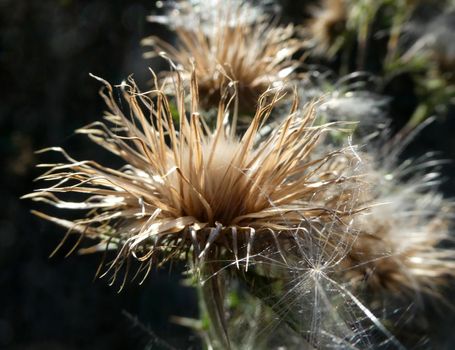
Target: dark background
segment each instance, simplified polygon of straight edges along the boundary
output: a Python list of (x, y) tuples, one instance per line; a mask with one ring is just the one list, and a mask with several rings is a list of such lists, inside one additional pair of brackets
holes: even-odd
[[(111, 160), (108, 155), (80, 136), (74, 136), (73, 130), (101, 117), (104, 106), (98, 95), (100, 83), (88, 76), (90, 72), (116, 84), (132, 73), (140, 86), (144, 86), (149, 77), (147, 66), (158, 69), (157, 62), (145, 61), (142, 57), (143, 49), (139, 46), (140, 39), (152, 33), (165, 34), (164, 29), (147, 23), (145, 18), (154, 8), (154, 1), (102, 0), (85, 1), (67, 0), (0, 0), (0, 158), (2, 167), (0, 174), (0, 349), (144, 349), (148, 343), (154, 349), (168, 348), (163, 341), (178, 349), (200, 348), (200, 343), (190, 330), (168, 321), (172, 315), (197, 317), (196, 295), (192, 289), (183, 287), (174, 272), (184, 267), (178, 266), (153, 273), (141, 287), (131, 282), (121, 294), (104, 279), (92, 280), (101, 257), (72, 255), (65, 260), (64, 254), (71, 246), (71, 241), (52, 259), (47, 258), (62, 237), (62, 229), (29, 214), (30, 208), (39, 209), (38, 205), (18, 198), (38, 187), (32, 180), (42, 172), (34, 167), (38, 162), (53, 160), (50, 156), (34, 155), (34, 150), (51, 146), (62, 146), (78, 159)], [(455, 126), (452, 109), (447, 118), (441, 118), (423, 132), (412, 144), (408, 155), (420, 154), (428, 150), (440, 151), (440, 158), (455, 159)], [(401, 125), (406, 118), (406, 105), (416, 103), (404, 78), (390, 87), (395, 125)], [(453, 164), (443, 169), (447, 181), (442, 187), (447, 196), (454, 196)], [(284, 0), (285, 18), (296, 18), (295, 2)], [(124, 311), (138, 318), (143, 325), (137, 325)]]
[[(101, 83), (89, 77), (89, 71), (117, 85), (131, 73), (142, 87), (149, 78), (148, 66), (155, 63), (143, 61), (139, 41), (146, 33), (157, 32), (161, 28), (153, 28), (145, 19), (154, 6), (154, 1), (113, 1), (109, 0), (81, 1), (50, 1), (0, 0), (0, 74), (1, 80), (0, 125), (1, 180), (0, 240), (0, 348), (17, 349), (144, 349), (147, 344), (154, 342), (154, 336), (142, 328), (146, 325), (157, 337), (152, 349), (168, 348), (158, 344), (165, 340), (178, 349), (186, 349), (196, 342), (189, 329), (172, 324), (169, 319), (172, 315), (197, 317), (196, 295), (192, 289), (180, 286), (180, 281), (166, 269), (152, 274), (141, 287), (134, 282), (118, 295), (116, 287), (109, 287), (107, 279), (93, 280), (101, 256), (64, 256), (74, 242), (69, 241), (55, 258), (47, 258), (62, 237), (62, 228), (35, 218), (29, 211), (41, 207), (18, 198), (39, 186), (32, 180), (43, 171), (33, 166), (39, 162), (59, 159), (48, 155), (34, 155), (35, 150), (56, 145), (69, 149), (74, 156), (80, 159), (94, 158), (112, 160), (108, 155), (81, 136), (72, 134), (75, 129), (100, 118), (105, 107), (98, 93)], [(122, 312), (125, 311), (139, 319), (143, 326), (138, 326)]]

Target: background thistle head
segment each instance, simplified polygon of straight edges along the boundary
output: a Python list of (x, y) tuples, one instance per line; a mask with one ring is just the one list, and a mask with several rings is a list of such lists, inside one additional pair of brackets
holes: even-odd
[(269, 87), (279, 87), (292, 80), (293, 74), (298, 65), (293, 56), (302, 48), (302, 41), (294, 37), (295, 31), (291, 24), (284, 27), (278, 26), (273, 7), (266, 11), (260, 6), (252, 7), (248, 2), (241, 0), (231, 1), (213, 1), (208, 6), (186, 1), (171, 3), (180, 10), (169, 12), (165, 15), (149, 17), (150, 21), (164, 23), (170, 27), (175, 34), (177, 43), (175, 47), (161, 38), (154, 36), (146, 38), (142, 41), (143, 45), (153, 48), (144, 57), (164, 56), (187, 71), (191, 71), (194, 65), (198, 82), (201, 106), (206, 109), (216, 108), (224, 90), (229, 85), (234, 85), (237, 91), (238, 107), (241, 113), (254, 113), (258, 99)]

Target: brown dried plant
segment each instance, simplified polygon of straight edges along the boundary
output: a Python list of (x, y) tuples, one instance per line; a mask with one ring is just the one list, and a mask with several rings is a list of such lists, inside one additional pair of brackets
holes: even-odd
[[(257, 110), (247, 131), (241, 137), (236, 134), (236, 115), (229, 116), (229, 105), (236, 97), (226, 93), (219, 102), (215, 129), (210, 129), (199, 112), (197, 79), (194, 71), (190, 84), (185, 83), (176, 75), (174, 101), (164, 94), (165, 87), (159, 88), (155, 75), (156, 89), (145, 93), (140, 92), (132, 79), (120, 86), (129, 110), (126, 114), (118, 107), (111, 85), (99, 78), (106, 86), (101, 94), (110, 110), (105, 117), (106, 123), (95, 122), (77, 131), (88, 136), (92, 141), (121, 158), (126, 163), (121, 169), (113, 169), (91, 160), (76, 161), (60, 148), (49, 149), (62, 153), (67, 162), (41, 165), (50, 169), (38, 179), (56, 183), (25, 196), (35, 201), (47, 203), (61, 209), (87, 210), (85, 217), (71, 221), (34, 211), (36, 215), (67, 228), (69, 233), (80, 234), (79, 242), (85, 237), (99, 241), (96, 245), (80, 250), (87, 253), (117, 248), (116, 258), (107, 263), (107, 271), (113, 271), (113, 283), (118, 272), (124, 265), (129, 272), (131, 257), (141, 263), (138, 273), (145, 271), (145, 277), (153, 265), (159, 266), (172, 259), (187, 259), (203, 266), (211, 281), (210, 295), (205, 299), (214, 301), (215, 316), (223, 328), (222, 287), (215, 276), (222, 260), (229, 266), (247, 269), (253, 254), (260, 254), (272, 246), (284, 255), (281, 247), (303, 235), (313, 235), (312, 240), (327, 241), (327, 226), (333, 239), (346, 234), (351, 216), (359, 210), (355, 196), (357, 185), (350, 160), (355, 157), (350, 147), (323, 154), (316, 150), (326, 131), (336, 124), (314, 125), (316, 116), (314, 103), (299, 110), (296, 97), (287, 116), (270, 136), (263, 138), (260, 133), (275, 106), (284, 96), (283, 90), (268, 91), (259, 98)], [(85, 195), (86, 199), (80, 202), (64, 199), (68, 193)], [(179, 123), (172, 114), (172, 103), (177, 107)], [(190, 86), (190, 94), (185, 96), (185, 85)], [(187, 111), (186, 97), (192, 101)]]
[[(312, 104), (299, 111), (296, 100), (289, 113), (274, 133), (261, 142), (259, 133), (274, 107), (283, 96), (282, 91), (268, 92), (261, 96), (252, 123), (243, 136), (236, 136), (236, 115), (229, 120), (227, 94), (221, 99), (218, 109), (216, 127), (211, 131), (199, 113), (197, 80), (193, 71), (190, 90), (191, 106), (190, 111), (186, 110), (183, 83), (179, 76), (175, 84), (175, 99), (180, 121), (175, 126), (171, 110), (171, 101), (160, 88), (141, 94), (132, 80), (121, 85), (124, 100), (129, 104), (131, 118), (126, 117), (115, 101), (113, 88), (105, 81), (107, 92), (101, 93), (110, 110), (105, 117), (108, 124), (96, 121), (76, 132), (88, 135), (91, 140), (124, 160), (126, 165), (118, 170), (103, 166), (92, 160), (77, 161), (59, 148), (49, 149), (63, 153), (67, 163), (39, 165), (51, 168), (38, 179), (57, 183), (25, 196), (36, 201), (46, 202), (58, 208), (90, 210), (85, 218), (72, 221), (52, 217), (36, 212), (40, 216), (65, 227), (70, 231), (102, 242), (83, 251), (92, 252), (114, 246), (119, 248), (118, 256), (110, 265), (116, 269), (131, 256), (150, 265), (154, 262), (160, 264), (172, 258), (187, 257), (192, 251), (195, 259), (203, 259), (209, 254), (214, 258), (223, 251), (230, 252), (237, 266), (242, 262), (248, 263), (254, 236), (270, 235), (273, 241), (294, 235), (304, 226), (336, 222), (342, 227), (344, 218), (356, 211), (354, 195), (341, 184), (354, 182), (355, 177), (350, 177), (349, 150), (338, 150), (322, 155), (314, 151), (323, 135), (333, 124), (314, 126), (315, 108)], [(87, 195), (87, 199), (81, 202), (65, 201), (58, 196), (67, 193), (81, 193)]]
[(291, 79), (296, 68), (300, 64), (292, 57), (302, 46), (302, 41), (293, 37), (296, 29), (291, 25), (277, 28), (271, 15), (250, 6), (243, 0), (228, 1), (214, 0), (208, 8), (201, 11), (190, 2), (186, 1), (176, 2), (179, 6), (165, 16), (150, 16), (149, 21), (165, 23), (175, 31), (177, 42), (175, 46), (156, 36), (145, 38), (142, 43), (152, 47), (152, 51), (145, 54), (145, 57), (165, 56), (189, 72), (195, 66), (202, 106), (207, 109), (217, 106), (225, 87), (231, 83), (235, 84), (238, 92), (238, 107), (241, 112), (254, 113), (259, 96), (267, 90), (269, 86), (279, 87)]

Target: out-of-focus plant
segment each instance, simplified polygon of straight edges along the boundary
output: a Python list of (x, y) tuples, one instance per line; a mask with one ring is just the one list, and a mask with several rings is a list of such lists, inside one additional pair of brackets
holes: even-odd
[[(455, 57), (452, 45), (454, 41), (453, 30), (454, 4), (449, 1), (442, 1), (437, 4), (427, 1), (383, 0), (379, 1), (361, 0), (338, 0), (336, 1), (323, 1), (312, 10), (313, 18), (308, 21), (307, 33), (309, 48), (316, 57), (324, 57), (329, 60), (337, 59), (341, 62), (338, 71), (342, 75), (365, 70), (381, 77), (384, 87), (399, 74), (408, 74), (412, 78), (415, 93), (419, 101), (412, 114), (407, 116), (408, 124), (405, 131), (409, 132), (425, 119), (433, 115), (445, 116), (447, 107), (455, 102), (455, 90), (453, 72)], [(430, 8), (435, 14), (423, 20), (420, 14)], [(373, 52), (377, 56), (372, 58), (369, 52)]]
[(295, 78), (294, 72), (299, 62), (292, 57), (303, 45), (301, 41), (295, 37), (295, 27), (290, 24), (285, 27), (277, 26), (272, 13), (266, 11), (264, 5), (255, 7), (244, 1), (226, 1), (214, 0), (207, 3), (191, 2), (171, 2), (166, 14), (148, 17), (150, 21), (165, 24), (174, 31), (176, 38), (175, 46), (155, 36), (148, 37), (141, 42), (152, 50), (144, 54), (146, 58), (160, 56), (170, 59), (177, 67), (189, 71), (195, 68), (201, 105), (206, 110), (217, 106), (219, 100), (227, 85), (235, 83), (238, 92), (236, 106), (241, 114), (253, 114), (259, 97), (263, 93), (271, 86), (276, 87), (284, 86), (286, 82)]
[(409, 22), (408, 27), (406, 44), (402, 45), (402, 54), (387, 62), (386, 67), (388, 74), (393, 75), (396, 71), (409, 72), (413, 77), (416, 87), (416, 93), (419, 98), (419, 103), (409, 123), (410, 128), (417, 125), (430, 115), (446, 115), (449, 104), (455, 104), (455, 51), (452, 43), (455, 38), (453, 22), (455, 18), (455, 5), (452, 5), (452, 9), (448, 9), (422, 25), (425, 29), (417, 28), (420, 23), (416, 20)]

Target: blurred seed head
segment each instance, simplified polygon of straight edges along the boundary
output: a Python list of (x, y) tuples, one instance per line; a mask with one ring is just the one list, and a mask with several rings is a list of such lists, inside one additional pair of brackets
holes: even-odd
[(307, 33), (313, 48), (313, 52), (318, 55), (331, 57), (334, 53), (334, 46), (337, 40), (343, 33), (346, 29), (348, 18), (348, 5), (345, 0), (322, 0), (318, 7), (312, 7), (311, 9), (312, 19), (309, 20), (307, 24)]
[(425, 296), (435, 299), (441, 296), (444, 289), (453, 278), (455, 265), (455, 255), (450, 243), (453, 239), (451, 232), (453, 228), (453, 202), (444, 198), (436, 189), (441, 181), (438, 169), (442, 162), (434, 159), (431, 153), (417, 159), (400, 160), (400, 154), (410, 140), (398, 137), (379, 148), (369, 148), (369, 156), (363, 155), (364, 160), (371, 156), (370, 171), (364, 170), (369, 175), (367, 181), (373, 186), (366, 194), (365, 201), (378, 203), (369, 209), (368, 215), (356, 218), (359, 235), (346, 261), (352, 268), (350, 274), (366, 285), (367, 290), (377, 296), (392, 295), (396, 298), (413, 301)]

